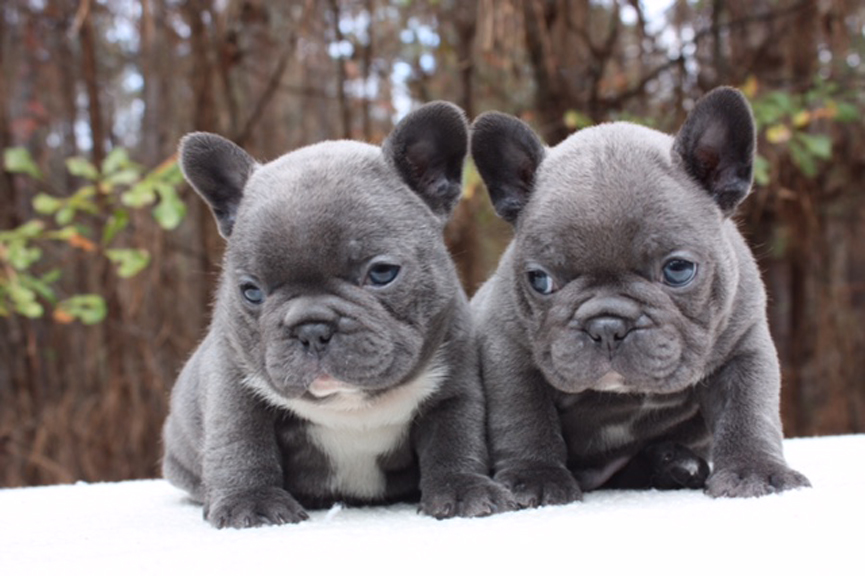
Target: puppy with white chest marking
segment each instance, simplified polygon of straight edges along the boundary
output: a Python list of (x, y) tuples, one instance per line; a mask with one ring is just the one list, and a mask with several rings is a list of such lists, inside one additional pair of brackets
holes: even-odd
[(432, 103), (418, 109), (399, 123), (381, 147), (350, 141), (327, 142), (303, 148), (261, 166), (235, 144), (213, 134), (193, 133), (180, 142), (180, 163), (187, 180), (211, 207), (227, 246), (210, 330), (183, 370), (172, 393), (170, 413), (164, 427), (164, 476), (204, 505), (204, 515), (213, 525), (240, 527), (301, 521), (308, 517), (303, 507), (324, 507), (338, 501), (365, 504), (420, 499), (420, 511), (438, 518), (483, 515), (515, 507), (511, 494), (490, 479), (483, 427), (484, 412), (468, 304), (442, 239), (442, 229), (461, 193), (461, 170), (467, 150), (467, 123), (461, 110), (447, 103)]
[(498, 214), (515, 226), (515, 238), (502, 257), (497, 271), (472, 300), (488, 404), (490, 441), (495, 477), (509, 487), (523, 507), (579, 500), (583, 491), (601, 487), (704, 487), (710, 496), (756, 496), (809, 485), (806, 478), (788, 467), (783, 457), (779, 404), (780, 370), (767, 322), (765, 290), (752, 255), (730, 217), (751, 188), (755, 132), (749, 105), (739, 92), (723, 87), (700, 99), (675, 137), (629, 123), (613, 123), (582, 130), (549, 150), (523, 122), (498, 112), (481, 115), (471, 127), (471, 152)]

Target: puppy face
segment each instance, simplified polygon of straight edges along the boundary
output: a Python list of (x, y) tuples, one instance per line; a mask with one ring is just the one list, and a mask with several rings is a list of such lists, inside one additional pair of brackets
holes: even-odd
[(247, 384), (277, 403), (297, 398), (324, 403), (352, 397), (358, 403), (415, 377), (439, 348), (452, 304), (461, 289), (442, 239), (442, 226), (460, 192), (461, 167), (467, 144), (466, 124), (460, 110), (442, 103), (425, 106), (401, 122), (382, 148), (356, 142), (327, 142), (294, 151), (262, 167), (249, 160), (247, 165), (230, 173), (249, 173), (228, 202), (220, 194), (229, 175), (213, 176), (215, 170), (246, 154), (228, 142), (207, 134), (183, 143), (181, 150), (185, 174), (210, 204), (228, 244), (215, 321), (241, 362), (240, 371)]
[(290, 398), (307, 393), (320, 398), (339, 392), (384, 390), (407, 379), (437, 340), (436, 329), (443, 326), (443, 315), (458, 289), (450, 269), (438, 219), (386, 163), (377, 147), (344, 142), (314, 146), (279, 159), (253, 174), (247, 187), (248, 203), (240, 208), (230, 243), (226, 282), (231, 283), (232, 330), (244, 333), (244, 342), (254, 343), (258, 351), (248, 359), (277, 393)]
[[(724, 228), (733, 226), (726, 217), (750, 187), (750, 164), (753, 151), (753, 128), (747, 133), (751, 114), (740, 98), (724, 95), (723, 102), (701, 102), (676, 139), (646, 128), (624, 123), (604, 125), (581, 131), (550, 151), (543, 148), (526, 126), (515, 126), (516, 120), (498, 115), (480, 118), (474, 128), (472, 150), (499, 213), (514, 223), (517, 231), (505, 275), (535, 363), (553, 386), (570, 394), (587, 390), (639, 393), (671, 393), (697, 383), (713, 366), (713, 344), (729, 315), (738, 282), (738, 264)], [(508, 182), (495, 166), (504, 164), (514, 168)], [(737, 106), (732, 117), (725, 115), (730, 101)], [(744, 124), (745, 132), (733, 131)]]

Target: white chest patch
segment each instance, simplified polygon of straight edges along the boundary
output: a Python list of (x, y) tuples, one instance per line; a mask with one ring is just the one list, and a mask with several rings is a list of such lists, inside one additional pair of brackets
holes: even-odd
[(632, 441), (634, 437), (632, 433), (632, 426), (633, 422), (629, 421), (624, 423), (616, 424), (604, 427), (599, 432), (599, 445), (605, 450), (609, 450), (617, 448)]
[[(426, 371), (409, 383), (371, 399), (345, 385), (335, 387), (331, 381), (327, 383), (328, 402), (317, 402), (301, 399), (285, 399), (272, 392), (265, 392), (266, 399), (272, 403), (286, 408), (310, 423), (309, 433), (312, 440), (330, 461), (333, 471), (330, 481), (330, 489), (336, 493), (361, 498), (374, 498), (383, 496), (386, 488), (386, 478), (378, 463), (379, 457), (389, 453), (399, 446), (409, 432), (410, 425), (418, 406), (438, 389), (448, 372), (447, 367), (434, 359)], [(265, 383), (252, 384), (260, 392), (268, 388)]]

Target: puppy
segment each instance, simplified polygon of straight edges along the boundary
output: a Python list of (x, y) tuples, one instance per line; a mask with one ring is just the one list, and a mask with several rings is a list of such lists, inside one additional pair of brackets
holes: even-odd
[(488, 396), (489, 432), (495, 477), (511, 489), (522, 507), (580, 500), (582, 491), (607, 485), (621, 487), (703, 487), (712, 496), (749, 497), (810, 485), (807, 479), (784, 463), (779, 406), (780, 371), (766, 316), (766, 296), (755, 261), (730, 216), (750, 190), (756, 133), (749, 105), (738, 91), (721, 87), (698, 102), (675, 137), (629, 123), (613, 123), (582, 130), (549, 150), (523, 122), (498, 112), (481, 115), (472, 126), (471, 152), (498, 214), (514, 226), (516, 234), (494, 274), (472, 301), (479, 341), (483, 381)]
[(490, 479), (483, 427), (484, 411), (468, 305), (442, 238), (443, 227), (461, 193), (461, 171), (468, 144), (467, 123), (461, 110), (447, 103), (433, 103), (416, 110), (396, 126), (381, 148), (353, 141), (326, 142), (303, 148), (261, 166), (232, 142), (210, 133), (192, 133), (181, 141), (179, 156), (184, 176), (211, 208), (227, 246), (209, 333), (178, 376), (164, 430), (163, 475), (204, 505), (204, 517), (217, 527), (288, 523), (308, 519), (304, 507), (325, 507), (337, 501), (364, 504), (420, 499), (420, 511), (435, 517), (480, 516), (515, 507), (511, 494)]

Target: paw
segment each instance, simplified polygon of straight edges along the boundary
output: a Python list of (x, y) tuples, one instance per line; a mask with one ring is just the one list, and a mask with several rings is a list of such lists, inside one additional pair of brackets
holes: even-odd
[(682, 488), (695, 489), (704, 488), (710, 469), (707, 462), (688, 448), (672, 442), (664, 442), (646, 448), (645, 453), (651, 465), (652, 473), (650, 483), (653, 488), (665, 490)]
[(582, 500), (582, 492), (576, 480), (569, 470), (563, 467), (551, 466), (541, 466), (533, 468), (504, 469), (496, 475), (496, 480), (505, 485), (512, 493), (521, 508), (531, 508), (540, 506), (566, 504), (572, 502)]
[(480, 517), (506, 511), (516, 510), (518, 507), (514, 498), (507, 489), (483, 475), (466, 473), (444, 478), (434, 486), (425, 488), (422, 493), (419, 512), (440, 519), (455, 517)]
[(714, 497), (757, 497), (787, 490), (812, 486), (807, 478), (798, 472), (779, 464), (763, 464), (756, 466), (744, 466), (718, 469), (710, 475), (706, 483), (706, 493)]
[(204, 517), (214, 526), (221, 529), (226, 527), (243, 528), (265, 525), (279, 525), (289, 523), (296, 523), (308, 519), (308, 515), (297, 501), (283, 489), (274, 487), (236, 492), (216, 492), (210, 496), (204, 510)]

